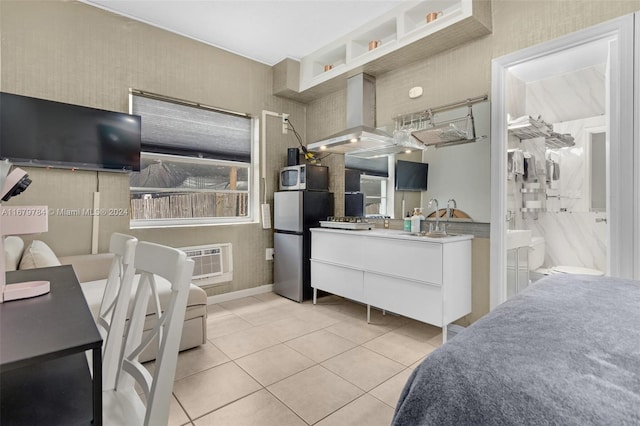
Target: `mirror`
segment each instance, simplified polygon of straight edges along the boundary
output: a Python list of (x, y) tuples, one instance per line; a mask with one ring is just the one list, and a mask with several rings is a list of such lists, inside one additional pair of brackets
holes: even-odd
[[(395, 219), (401, 219), (416, 207), (421, 207), (426, 215), (435, 210), (427, 207), (430, 199), (434, 198), (438, 200), (440, 210), (446, 208), (447, 200), (455, 199), (457, 208), (461, 210), (475, 222), (489, 223), (491, 214), (490, 185), (490, 105), (488, 101), (473, 104), (473, 113), (476, 135), (485, 137), (475, 142), (443, 147), (430, 147), (423, 151), (415, 150), (409, 153), (396, 154), (380, 158), (364, 159), (345, 155), (345, 168), (359, 168), (368, 167), (362, 164), (385, 163), (389, 177), (388, 181), (376, 176), (375, 172), (362, 174), (360, 178), (361, 190), (367, 197), (366, 214), (381, 214), (390, 216)], [(393, 177), (395, 173), (394, 166), (397, 160), (429, 163), (427, 191), (418, 192), (408, 191), (395, 191)], [(387, 210), (380, 209), (374, 213), (371, 209), (375, 198), (379, 200), (387, 196)], [(440, 113), (445, 119), (448, 113), (454, 116), (460, 116), (462, 111), (466, 113), (468, 106)]]
[[(395, 186), (393, 182), (390, 186), (394, 197), (394, 218), (400, 219), (412, 213), (415, 207), (422, 207), (422, 198), (423, 192), (403, 191), (395, 191)], [(420, 162), (423, 162), (422, 157), (422, 151), (414, 151), (408, 154), (396, 154), (393, 160), (394, 165), (397, 160)], [(431, 167), (427, 178), (428, 182), (427, 187), (431, 187)], [(428, 198), (426, 202), (428, 203)]]
[(590, 144), (590, 165), (591, 169), (590, 178), (590, 210), (596, 212), (606, 212), (606, 206), (606, 135), (604, 131), (597, 133), (591, 133)]
[[(438, 201), (440, 209), (446, 208), (447, 201), (453, 198), (456, 202), (457, 208), (463, 211), (475, 222), (489, 223), (491, 215), (490, 148), (490, 102), (484, 101), (473, 105), (473, 112), (476, 135), (486, 135), (488, 136), (475, 142), (438, 148), (430, 147), (423, 151), (417, 151), (410, 154), (397, 155), (396, 159), (405, 159), (411, 161), (421, 161), (429, 164), (429, 169), (427, 191), (419, 193), (412, 193), (404, 192), (395, 196), (396, 201), (401, 200), (404, 194), (406, 210), (411, 210), (415, 207), (422, 207), (426, 217), (433, 209), (426, 208), (433, 197)], [(401, 212), (401, 204), (396, 202), (394, 211), (396, 219)], [(452, 115), (460, 115), (459, 109), (451, 110)]]

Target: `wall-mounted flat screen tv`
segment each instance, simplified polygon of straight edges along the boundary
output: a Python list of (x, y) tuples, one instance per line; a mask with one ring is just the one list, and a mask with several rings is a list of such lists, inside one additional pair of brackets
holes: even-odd
[(360, 192), (360, 188), (361, 186), (360, 181), (360, 177), (362, 173), (358, 170), (351, 169), (345, 168), (345, 193)]
[(427, 191), (428, 163), (414, 162), (401, 160), (397, 160), (395, 168), (395, 189), (398, 191)]
[(24, 166), (69, 168), (93, 170), (122, 171), (140, 171), (141, 116), (132, 115), (0, 92), (0, 158), (9, 160), (14, 164)]

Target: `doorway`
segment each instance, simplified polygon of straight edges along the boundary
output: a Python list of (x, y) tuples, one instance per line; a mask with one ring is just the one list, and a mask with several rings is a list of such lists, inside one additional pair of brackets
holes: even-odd
[[(637, 196), (634, 192), (633, 107), (633, 34), (634, 16), (630, 15), (548, 42), (494, 60), (492, 66), (492, 207), (491, 234), (491, 309), (506, 300), (508, 295), (507, 262), (507, 228), (512, 227), (531, 229), (539, 236), (545, 232), (539, 221), (554, 222), (558, 228), (550, 236), (569, 230), (578, 221), (569, 219), (569, 213), (582, 214), (586, 219), (582, 222), (595, 229), (590, 235), (602, 235), (604, 246), (603, 272), (607, 275), (632, 278), (634, 274), (634, 220), (638, 214), (633, 208)], [(580, 188), (568, 188), (569, 178), (562, 189), (562, 150), (569, 151), (580, 142), (574, 156), (580, 160), (580, 168), (569, 167), (571, 160), (570, 151), (565, 156), (564, 172), (569, 174), (590, 168), (590, 159), (584, 158), (591, 145), (587, 127), (591, 133), (605, 133), (605, 183), (604, 187), (605, 211), (592, 211), (588, 206), (591, 195), (591, 171), (584, 172)], [(523, 136), (509, 131), (519, 120), (549, 123), (552, 133), (570, 136), (574, 141), (563, 141), (549, 149), (548, 137), (535, 134)], [(529, 157), (527, 173), (520, 169), (513, 170), (513, 156), (507, 152), (511, 149)], [(580, 256), (578, 247), (561, 248), (568, 256)], [(545, 256), (546, 263), (555, 263), (551, 256)], [(577, 239), (577, 244), (589, 244)]]

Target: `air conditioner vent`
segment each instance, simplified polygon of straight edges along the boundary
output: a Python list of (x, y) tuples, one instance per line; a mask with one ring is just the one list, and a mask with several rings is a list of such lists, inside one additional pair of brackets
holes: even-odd
[(197, 279), (220, 275), (223, 274), (221, 258), (221, 248), (211, 248), (213, 249), (193, 250), (188, 252), (187, 256), (195, 262), (194, 269), (193, 278)]
[(219, 283), (232, 281), (232, 264), (231, 243), (220, 244), (182, 248), (188, 257), (194, 261), (193, 283), (200, 286), (206, 286)]

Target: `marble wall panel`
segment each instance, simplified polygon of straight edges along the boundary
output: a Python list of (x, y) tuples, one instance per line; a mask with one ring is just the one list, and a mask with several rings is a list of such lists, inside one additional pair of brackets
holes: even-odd
[(537, 221), (530, 217), (525, 220), (525, 228), (533, 230), (533, 235), (545, 237), (545, 257), (544, 266), (549, 267), (559, 265), (579, 266), (606, 271), (606, 254), (607, 250), (606, 233), (606, 225), (602, 223), (596, 223), (595, 219), (603, 214), (587, 212), (580, 213), (562, 212), (560, 213), (539, 213)]
[(590, 212), (590, 146), (590, 133), (603, 131), (605, 126), (605, 116), (598, 116), (589, 118), (553, 124), (554, 131), (563, 134), (568, 133), (574, 137), (575, 146), (557, 150), (560, 166), (559, 192), (561, 208), (574, 212)]
[[(520, 143), (520, 148), (536, 157), (536, 166), (540, 181), (546, 184), (546, 194), (540, 196), (544, 210), (538, 214), (528, 213), (518, 215), (515, 227), (532, 230), (534, 236), (545, 237), (545, 267), (560, 265), (580, 266), (606, 271), (607, 253), (606, 224), (595, 220), (604, 214), (589, 212), (590, 194), (589, 147), (590, 133), (601, 131), (605, 124), (604, 66), (598, 65), (569, 74), (526, 84), (526, 114), (536, 117), (540, 115), (545, 121), (553, 124), (554, 132), (571, 134), (575, 140), (575, 146), (548, 151), (538, 139), (525, 140)], [(560, 165), (559, 179), (546, 182), (546, 159), (551, 159)], [(535, 194), (521, 194), (518, 201), (517, 185), (514, 181), (509, 200), (521, 206), (527, 200), (536, 198)]]
[[(546, 200), (546, 211), (536, 215), (524, 214), (522, 228), (532, 229), (534, 236), (541, 236), (545, 238), (545, 266), (566, 265), (579, 266), (606, 271), (607, 246), (606, 241), (606, 224), (596, 222), (596, 218), (604, 215), (589, 211), (589, 170), (588, 145), (590, 132), (601, 129), (605, 120), (603, 116), (589, 118), (554, 124), (554, 130), (559, 133), (570, 133), (575, 137), (576, 146), (552, 151), (547, 151), (546, 155), (552, 158), (560, 164), (560, 175), (556, 191), (548, 188), (547, 195), (556, 194), (559, 198), (551, 197)], [(540, 156), (539, 148), (533, 140), (524, 141), (523, 146)]]
[(600, 64), (583, 69), (527, 84), (526, 105), (526, 113), (535, 117), (541, 115), (543, 120), (549, 123), (554, 123), (574, 120), (586, 117), (601, 115), (605, 113), (605, 64)]

